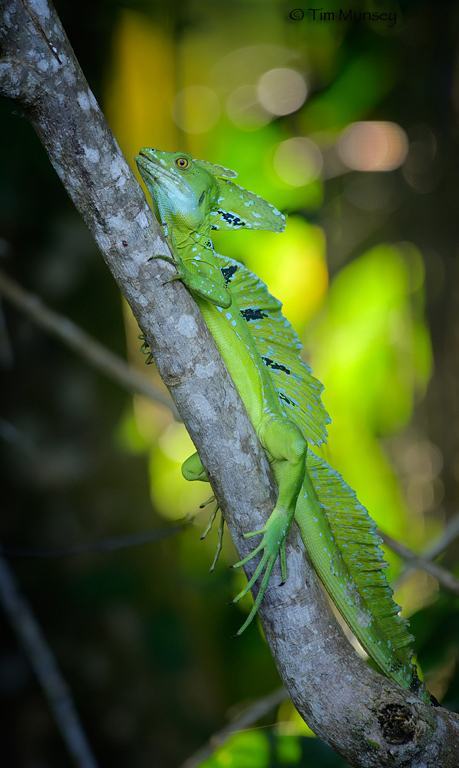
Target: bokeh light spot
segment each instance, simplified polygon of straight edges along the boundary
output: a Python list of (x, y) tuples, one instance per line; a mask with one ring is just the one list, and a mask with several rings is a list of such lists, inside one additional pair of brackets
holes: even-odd
[(260, 79), (258, 86), (258, 98), (263, 107), (269, 112), (274, 115), (284, 115), (292, 113), (299, 109), (306, 100), (307, 92), (306, 84), (302, 75), (294, 70), (287, 68), (277, 68), (266, 72)]
[(339, 154), (343, 162), (351, 169), (362, 171), (390, 171), (400, 166), (405, 161), (408, 150), (408, 141), (405, 131), (397, 124), (390, 122), (357, 122), (348, 126), (344, 131), (339, 141), (338, 148)]
[(320, 175), (323, 164), (321, 152), (315, 143), (308, 139), (303, 137), (294, 137), (283, 142), (278, 146), (274, 156), (274, 168), (281, 179), (292, 186), (297, 187), (310, 183)]

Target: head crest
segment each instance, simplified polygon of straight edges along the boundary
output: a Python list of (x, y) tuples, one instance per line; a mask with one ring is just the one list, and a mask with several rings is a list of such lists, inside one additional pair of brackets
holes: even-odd
[(246, 229), (268, 230), (281, 233), (285, 227), (285, 216), (273, 206), (257, 195), (230, 181), (238, 176), (236, 172), (208, 162), (199, 160), (192, 160), (195, 164), (212, 174), (216, 180), (220, 192), (216, 205), (210, 212), (211, 225), (213, 230)]
[(226, 230), (231, 229), (250, 229), (267, 230), (281, 233), (285, 227), (285, 216), (272, 205), (257, 195), (226, 179), (218, 179), (220, 195), (217, 200), (217, 204), (210, 213), (212, 229)]

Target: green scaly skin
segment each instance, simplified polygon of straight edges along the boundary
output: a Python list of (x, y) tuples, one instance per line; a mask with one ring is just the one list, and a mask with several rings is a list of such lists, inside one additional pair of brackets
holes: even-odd
[[(181, 280), (192, 293), (216, 342), (223, 359), (243, 401), (273, 470), (279, 490), (276, 506), (262, 529), (244, 535), (263, 537), (250, 555), (234, 567), (242, 566), (260, 552), (261, 558), (252, 578), (234, 601), (240, 600), (262, 575), (262, 581), (251, 612), (238, 634), (244, 631), (255, 615), (263, 598), (276, 558), (280, 555), (283, 583), (287, 575), (285, 541), (293, 521), (297, 523), (315, 569), (333, 600), (361, 644), (386, 675), (427, 702), (431, 697), (418, 678), (407, 647), (412, 638), (398, 612), (382, 572), (385, 564), (379, 560), (378, 540), (372, 533), (374, 527), (353, 493), (338, 474), (309, 451), (304, 428), (288, 417), (282, 405), (294, 402), (273, 383), (277, 373), (290, 372), (289, 364), (282, 359), (272, 360), (272, 347), (267, 347), (270, 357), (260, 355), (259, 349), (265, 349), (265, 340), (255, 341), (246, 319), (280, 316), (280, 307), (260, 283), (250, 290), (270, 306), (266, 311), (238, 308), (246, 299), (231, 281), (238, 269), (243, 281), (255, 278), (242, 267), (215, 254), (211, 240), (211, 229), (253, 228), (283, 231), (285, 219), (272, 205), (234, 183), (235, 172), (201, 161), (193, 160), (185, 153), (170, 153), (143, 148), (135, 160), (152, 197), (155, 214), (164, 229), (173, 258), (161, 256), (177, 267), (177, 275), (172, 278)], [(188, 480), (208, 480), (198, 456), (194, 454), (183, 465), (182, 472)]]

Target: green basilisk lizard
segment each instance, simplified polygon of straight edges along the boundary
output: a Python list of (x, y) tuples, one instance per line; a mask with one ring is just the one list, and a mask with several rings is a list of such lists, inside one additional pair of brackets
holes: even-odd
[[(245, 535), (263, 537), (247, 558), (235, 565), (242, 566), (260, 552), (262, 556), (251, 579), (235, 600), (240, 600), (262, 575), (261, 584), (250, 614), (238, 633), (242, 632), (255, 616), (268, 584), (275, 561), (280, 556), (283, 583), (287, 575), (285, 541), (294, 519), (315, 569), (330, 596), (363, 647), (387, 676), (428, 703), (431, 697), (417, 675), (409, 645), (413, 638), (392, 599), (392, 592), (385, 577), (380, 540), (374, 533), (375, 525), (342, 477), (309, 448), (326, 441), (329, 418), (319, 397), (323, 388), (300, 357), (302, 346), (293, 328), (281, 313), (281, 303), (270, 295), (262, 281), (239, 263), (216, 254), (211, 241), (211, 230), (248, 228), (281, 232), (285, 226), (284, 216), (268, 202), (235, 184), (236, 172), (192, 158), (187, 154), (166, 152), (145, 148), (136, 157), (138, 168), (152, 197), (154, 212), (165, 233), (173, 257), (153, 256), (173, 263), (178, 273), (171, 280), (181, 280), (193, 295), (212, 334), (268, 458), (278, 485), (278, 502), (263, 528)], [(188, 480), (208, 480), (197, 452), (186, 461), (181, 469)]]

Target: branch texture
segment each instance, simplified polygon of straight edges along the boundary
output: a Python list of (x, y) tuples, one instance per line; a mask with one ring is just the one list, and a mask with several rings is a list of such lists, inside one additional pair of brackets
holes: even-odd
[[(245, 557), (250, 547), (240, 534), (262, 526), (272, 508), (275, 495), (268, 464), (246, 413), (194, 301), (180, 283), (165, 284), (174, 269), (161, 260), (149, 261), (150, 255), (167, 252), (157, 224), (141, 190), (120, 151), (78, 65), (55, 12), (45, 0), (0, 0), (3, 13), (1, 36), (4, 57), (0, 62), (0, 91), (19, 105), (30, 119), (64, 185), (89, 228), (152, 349), (161, 376), (169, 388), (183, 420), (198, 450), (227, 520), (240, 557)], [(425, 705), (368, 668), (345, 640), (306, 556), (299, 535), (292, 530), (287, 547), (289, 570), (286, 586), (279, 588), (280, 570), (275, 569), (259, 615), (279, 672), (293, 702), (315, 733), (355, 766), (380, 768), (384, 766), (457, 766), (459, 762), (459, 720), (447, 711)]]

